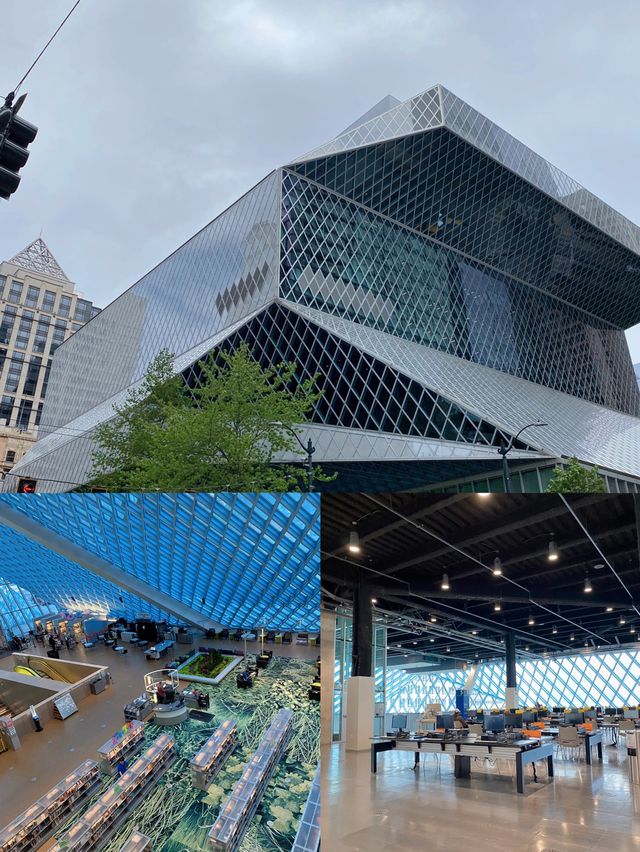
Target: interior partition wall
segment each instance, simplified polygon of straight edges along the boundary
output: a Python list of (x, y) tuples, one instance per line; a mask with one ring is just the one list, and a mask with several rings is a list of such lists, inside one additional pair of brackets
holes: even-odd
[[(521, 706), (532, 706), (539, 703), (549, 706), (624, 706), (640, 704), (640, 650), (635, 648), (612, 652), (597, 652), (524, 660), (517, 662), (518, 693)], [(444, 712), (455, 709), (455, 690), (464, 686), (469, 672), (462, 670), (451, 670), (432, 674), (411, 672), (400, 667), (389, 667), (386, 674), (387, 713), (411, 713), (422, 712), (428, 703), (440, 703)], [(506, 680), (505, 663), (495, 662), (478, 665), (468, 706), (487, 710), (504, 707)]]

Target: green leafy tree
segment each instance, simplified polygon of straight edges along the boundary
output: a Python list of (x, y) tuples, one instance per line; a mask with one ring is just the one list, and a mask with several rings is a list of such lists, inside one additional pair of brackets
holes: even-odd
[(598, 493), (606, 491), (605, 483), (597, 468), (586, 469), (581, 465), (576, 457), (569, 457), (566, 466), (556, 466), (553, 471), (553, 476), (546, 490), (549, 493)]
[[(116, 416), (96, 429), (97, 447), (93, 455), (94, 486), (127, 491), (181, 491), (185, 490), (274, 491), (298, 490), (304, 485), (305, 471), (291, 464), (273, 464), (274, 455), (283, 452), (301, 454), (294, 428), (305, 420), (321, 394), (316, 388), (316, 377), (301, 382), (295, 381), (296, 363), (283, 363), (264, 369), (252, 356), (248, 347), (244, 344), (234, 352), (221, 352), (219, 363), (209, 359), (201, 363), (199, 381), (195, 388), (188, 388), (182, 378), (172, 375), (172, 354), (163, 350), (152, 362), (141, 388), (130, 393), (122, 406), (116, 408)], [(325, 481), (331, 478), (314, 465), (314, 480)]]

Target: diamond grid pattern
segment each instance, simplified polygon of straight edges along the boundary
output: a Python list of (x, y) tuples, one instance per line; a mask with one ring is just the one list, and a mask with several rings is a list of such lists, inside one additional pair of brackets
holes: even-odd
[(521, 427), (517, 424), (532, 422), (543, 417), (549, 426), (527, 432), (528, 442), (552, 458), (575, 455), (582, 461), (633, 476), (640, 477), (640, 419), (592, 403), (455, 357), (300, 305), (295, 309), (332, 333), (345, 339), (457, 403), (467, 410), (481, 411), (488, 421), (513, 434)]
[(577, 182), (496, 125), (491, 122), (459, 98), (444, 88), (440, 87), (445, 124), (469, 141), (528, 180), (633, 251), (640, 252), (640, 229), (635, 224), (584, 188)]
[[(260, 626), (284, 629), (317, 629), (319, 617), (319, 499), (316, 495), (232, 494), (202, 495), (180, 494), (80, 494), (62, 496), (47, 494), (36, 500), (26, 500), (20, 495), (5, 495), (2, 501), (56, 533), (212, 619), (231, 626)], [(38, 545), (36, 559), (30, 550), (31, 542), (0, 525), (0, 575), (41, 594), (41, 564), (48, 565), (46, 590), (50, 600), (69, 602), (70, 594), (91, 602), (94, 579), (98, 589), (104, 588), (99, 603), (112, 611), (118, 596), (126, 593), (80, 567)], [(149, 604), (138, 604), (127, 612), (148, 611)]]
[(133, 383), (143, 375), (148, 365), (162, 347), (179, 355), (273, 299), (276, 294), (278, 245), (278, 206), (279, 175), (272, 174), (141, 279), (82, 329), (82, 337), (72, 336), (58, 349), (53, 363), (42, 420), (43, 429), (60, 427)]
[(628, 413), (640, 413), (640, 397), (623, 332), (558, 299), (445, 248), (422, 235), (290, 173), (283, 174), (281, 290), (282, 297), (435, 348)]
[[(522, 661), (517, 664), (518, 694), (520, 705), (526, 707), (541, 703), (547, 706), (579, 707), (592, 705), (615, 706), (637, 705), (640, 701), (640, 651), (629, 650), (613, 653), (604, 653)], [(387, 674), (387, 700), (388, 712), (421, 712), (427, 703), (441, 702), (444, 712), (455, 709), (455, 689), (464, 687), (467, 673), (456, 670), (433, 674), (415, 674), (399, 669), (388, 669)], [(486, 710), (504, 708), (506, 680), (505, 666), (501, 663), (489, 663), (478, 666), (469, 700), (469, 706)]]
[[(571, 656), (548, 659), (528, 660), (517, 664), (518, 695), (522, 706), (531, 706), (539, 702), (549, 706), (567, 706), (580, 707), (588, 705), (623, 706), (640, 703), (640, 652), (631, 650), (620, 652)], [(491, 708), (504, 706), (504, 694), (506, 679), (504, 664), (487, 664), (479, 668), (470, 700), (472, 706)]]
[(443, 122), (438, 89), (434, 87), (407, 101), (401, 103), (382, 114), (352, 128), (336, 137), (328, 143), (313, 150), (299, 159), (306, 160), (333, 154), (363, 145), (367, 145), (385, 139), (438, 127)]
[[(497, 429), (370, 356), (279, 305), (273, 305), (224, 341), (222, 349), (234, 351), (243, 342), (248, 344), (255, 358), (266, 367), (278, 363), (296, 361), (300, 367), (296, 379), (299, 383), (318, 375), (318, 387), (325, 395), (316, 405), (311, 418), (313, 422), (359, 429), (497, 446), (509, 437)], [(198, 383), (199, 367), (196, 363), (185, 372), (186, 381), (192, 386)]]
[[(526, 180), (635, 252), (640, 251), (640, 228), (581, 186), (581, 185), (442, 86), (438, 85), (413, 98), (393, 107), (386, 112), (339, 135), (328, 143), (313, 150), (295, 162), (299, 163), (352, 149), (360, 146), (369, 145), (420, 132), (443, 125)], [(423, 120), (412, 121), (415, 104), (424, 104), (429, 106), (415, 110), (419, 115), (424, 110)]]
[(428, 703), (440, 703), (444, 712), (450, 711), (455, 708), (455, 696), (456, 690), (464, 687), (467, 676), (466, 672), (457, 670), (430, 675), (422, 673), (416, 674), (400, 669), (393, 668), (387, 669), (386, 688), (386, 713), (410, 713), (423, 712)]
[(32, 629), (34, 621), (38, 617), (56, 614), (58, 610), (57, 606), (48, 602), (13, 583), (5, 582), (0, 576), (0, 629), (4, 634), (5, 639), (9, 640), (14, 635), (22, 636)]
[[(148, 614), (161, 621), (170, 617), (167, 613), (114, 584), (98, 576), (5, 526), (0, 526), (0, 574), (7, 582), (14, 583), (43, 601), (43, 610), (35, 615), (43, 615), (53, 604), (55, 611), (68, 610), (72, 612), (88, 611), (114, 617)], [(0, 617), (4, 618), (8, 615), (3, 612)]]
[(60, 348), (56, 354), (42, 424), (42, 438), (13, 472), (41, 479), (40, 490), (61, 490), (89, 479), (93, 428), (112, 414), (112, 408), (142, 376), (148, 362), (162, 347), (176, 351), (175, 370), (197, 378), (196, 361), (229, 341), (249, 340), (259, 358), (295, 359), (306, 377), (316, 370), (327, 375), (325, 398), (314, 413), (315, 428), (323, 430), (315, 460), (348, 467), (362, 461), (382, 471), (381, 446), (386, 442), (395, 462), (410, 465), (410, 459), (466, 460), (460, 475), (483, 472), (500, 432), (512, 436), (524, 423), (541, 417), (551, 425), (535, 433), (535, 446), (547, 457), (572, 455), (613, 472), (640, 477), (640, 419), (640, 398), (621, 326), (639, 312), (637, 255), (627, 250), (639, 230), (505, 133), (438, 86), (352, 126), (326, 149), (271, 175), (158, 266)]

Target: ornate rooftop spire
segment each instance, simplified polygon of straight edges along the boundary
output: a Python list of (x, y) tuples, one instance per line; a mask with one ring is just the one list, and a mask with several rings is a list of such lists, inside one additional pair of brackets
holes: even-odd
[(39, 237), (8, 261), (23, 269), (30, 270), (41, 273), (53, 278), (64, 281), (70, 281), (43, 240)]

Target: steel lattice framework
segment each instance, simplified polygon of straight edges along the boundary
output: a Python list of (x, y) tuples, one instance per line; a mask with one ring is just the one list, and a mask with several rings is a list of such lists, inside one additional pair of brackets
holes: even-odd
[[(235, 494), (76, 494), (72, 495), (43, 495), (38, 499), (26, 499), (21, 495), (4, 495), (0, 503), (36, 522), (38, 527), (51, 532), (153, 589), (189, 607), (193, 612), (226, 625), (308, 630), (318, 629), (320, 585), (319, 570), (319, 497), (315, 495)], [(92, 610), (115, 616), (148, 613), (157, 618), (168, 617), (164, 608), (125, 589), (0, 521), (0, 576), (48, 603), (70, 610)]]
[[(617, 652), (596, 653), (520, 661), (517, 665), (518, 696), (521, 707), (534, 706), (539, 703), (549, 706), (581, 707), (594, 705), (619, 707), (640, 704), (640, 650), (626, 650)], [(434, 674), (416, 674), (400, 669), (389, 669), (387, 673), (386, 690), (387, 712), (422, 712), (427, 703), (441, 703), (444, 711), (454, 710), (455, 706), (455, 689), (463, 687), (468, 676), (467, 672), (456, 670)], [(488, 709), (504, 708), (506, 679), (505, 666), (501, 663), (486, 663), (478, 666), (469, 700), (469, 707)]]
[(324, 394), (300, 435), (313, 440), (316, 460), (341, 475), (326, 488), (380, 490), (487, 474), (497, 469), (496, 444), (516, 434), (527, 423), (541, 419), (548, 425), (527, 434), (527, 445), (517, 445), (510, 456), (543, 468), (572, 455), (609, 473), (608, 485), (624, 479), (624, 489), (640, 486), (640, 397), (623, 331), (640, 320), (640, 229), (439, 84), (401, 103), (387, 97), (333, 140), (275, 171), (140, 280), (59, 348), (53, 361), (39, 442), (13, 470), (41, 481), (41, 490), (62, 490), (90, 480), (93, 432), (141, 381), (150, 360), (163, 348), (176, 353), (174, 368), (190, 382), (198, 381), (198, 361), (247, 342), (262, 366), (283, 358), (299, 364), (299, 379), (317, 374)]

